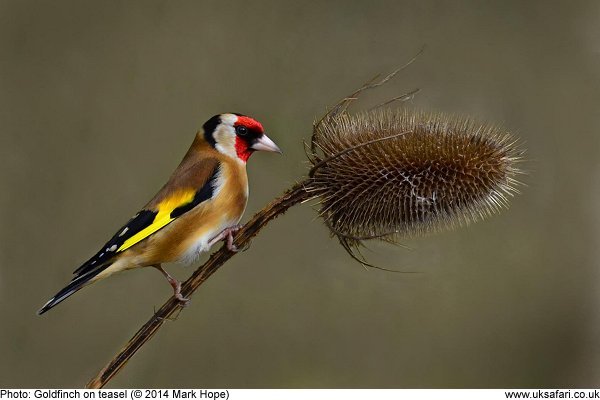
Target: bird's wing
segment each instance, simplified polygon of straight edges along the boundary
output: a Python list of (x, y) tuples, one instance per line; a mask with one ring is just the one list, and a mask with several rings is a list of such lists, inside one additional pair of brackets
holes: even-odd
[(78, 276), (83, 275), (111, 261), (113, 257), (147, 238), (193, 208), (212, 197), (216, 180), (219, 172), (220, 162), (215, 158), (204, 158), (194, 163), (182, 163), (173, 174), (167, 183), (146, 206), (131, 219), (102, 247), (100, 251), (81, 266), (73, 272)]

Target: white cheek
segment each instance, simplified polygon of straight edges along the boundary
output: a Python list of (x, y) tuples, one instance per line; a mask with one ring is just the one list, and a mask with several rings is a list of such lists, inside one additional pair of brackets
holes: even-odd
[(221, 153), (237, 159), (237, 154), (235, 148), (235, 139), (236, 135), (232, 128), (226, 126), (222, 126), (213, 133), (216, 143), (215, 148)]
[(221, 143), (217, 143), (215, 147), (219, 152), (233, 158), (237, 158), (237, 156), (234, 145), (227, 145), (229, 144), (224, 145)]

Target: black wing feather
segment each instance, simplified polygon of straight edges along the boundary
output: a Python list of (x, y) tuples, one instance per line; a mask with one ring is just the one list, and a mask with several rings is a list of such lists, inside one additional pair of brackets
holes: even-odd
[[(108, 263), (117, 254), (116, 250), (120, 248), (128, 239), (152, 224), (159, 212), (145, 209), (137, 214), (131, 219), (92, 257), (81, 266), (73, 272), (76, 276), (83, 275), (103, 264)], [(171, 218), (177, 218), (191, 210), (195, 207), (208, 199), (212, 198), (214, 191), (219, 169), (215, 168), (207, 182), (196, 192), (192, 201), (174, 209), (170, 214)]]
[(109, 262), (112, 257), (116, 254), (116, 250), (128, 239), (134, 235), (152, 224), (158, 212), (149, 210), (142, 210), (127, 222), (102, 248), (102, 249), (77, 269), (73, 273), (77, 275), (82, 275), (102, 264)]
[[(96, 276), (112, 264), (119, 248), (129, 239), (154, 223), (158, 212), (148, 209), (163, 196), (168, 194), (170, 187), (167, 183), (148, 205), (125, 224), (95, 255), (74, 271), (75, 275), (69, 284), (59, 292), (40, 309), (38, 313), (42, 314), (72, 295), (90, 282)], [(171, 211), (170, 216), (173, 220), (186, 213), (213, 196), (220, 164), (216, 163), (211, 170), (207, 180), (203, 181), (204, 174), (198, 174), (196, 170), (189, 168), (186, 172), (198, 181), (202, 179), (203, 183), (198, 182), (198, 187), (191, 201), (176, 208)], [(201, 167), (211, 160), (206, 160), (202, 163), (196, 164)]]

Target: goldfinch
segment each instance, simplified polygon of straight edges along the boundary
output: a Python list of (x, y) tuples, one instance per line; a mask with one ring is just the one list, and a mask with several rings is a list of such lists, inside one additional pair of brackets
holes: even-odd
[(238, 251), (233, 245), (233, 233), (239, 229), (238, 224), (244, 212), (248, 197), (248, 181), (246, 169), (246, 162), (254, 151), (260, 150), (282, 153), (277, 145), (265, 135), (262, 125), (252, 118), (239, 114), (227, 113), (212, 117), (203, 126), (203, 131), (198, 132), (190, 148), (168, 181), (157, 194), (106, 243), (95, 255), (74, 271), (74, 278), (39, 310), (38, 314), (44, 313), (82, 288), (117, 272), (140, 267), (154, 266), (163, 274), (173, 288), (175, 297), (182, 302), (188, 301), (181, 294), (181, 284), (164, 270), (161, 264), (168, 262), (193, 262), (204, 252), (208, 251), (213, 244), (226, 239), (229, 251)]

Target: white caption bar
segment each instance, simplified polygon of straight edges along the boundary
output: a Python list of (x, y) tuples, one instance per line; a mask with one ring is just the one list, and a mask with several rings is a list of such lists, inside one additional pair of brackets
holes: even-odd
[(455, 400), (506, 399), (600, 399), (600, 390), (594, 389), (460, 389), (362, 389), (355, 390), (345, 389), (103, 389), (99, 390), (77, 389), (0, 389), (0, 400), (9, 399), (92, 399), (160, 400), (197, 399), (224, 400), (311, 400), (340, 399), (349, 400), (360, 399), (395, 400), (399, 399), (416, 400), (445, 399)]

